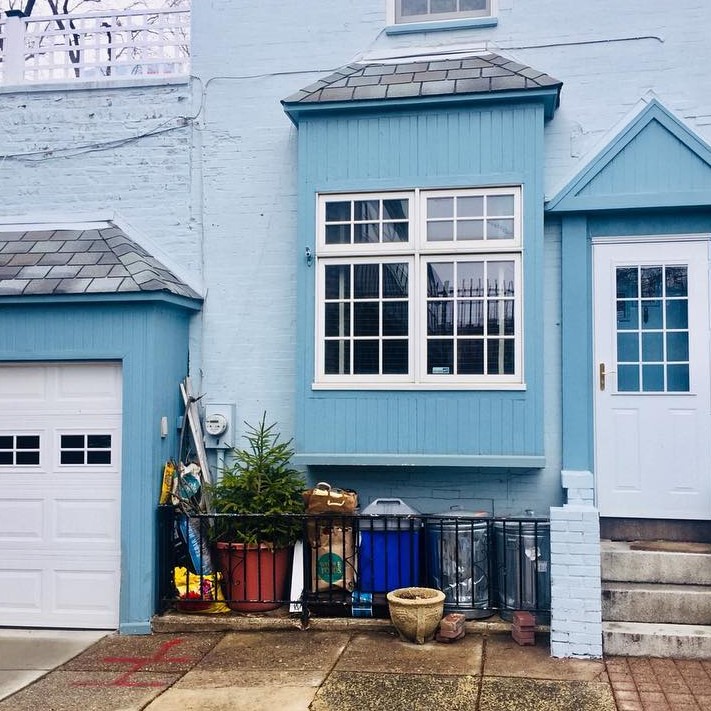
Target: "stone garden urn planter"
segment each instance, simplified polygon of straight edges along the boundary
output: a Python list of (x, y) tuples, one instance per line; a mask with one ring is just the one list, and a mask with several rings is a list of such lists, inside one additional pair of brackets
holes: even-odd
[(394, 590), (387, 593), (388, 606), (391, 620), (403, 640), (423, 644), (433, 638), (443, 615), (445, 595), (442, 591), (433, 588), (413, 587), (407, 587)]

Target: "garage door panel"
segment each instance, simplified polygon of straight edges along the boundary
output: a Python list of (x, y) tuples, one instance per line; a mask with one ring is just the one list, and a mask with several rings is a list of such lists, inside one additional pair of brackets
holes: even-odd
[(120, 370), (108, 368), (101, 364), (92, 365), (80, 364), (64, 366), (57, 374), (56, 402), (73, 403), (80, 402), (83, 408), (107, 408), (115, 410), (121, 406), (121, 385)]
[(0, 597), (0, 624), (13, 625), (26, 625), (25, 616), (28, 612), (34, 616), (40, 614), (42, 608), (43, 570), (40, 563), (33, 567), (25, 558), (13, 560), (11, 558), (0, 564), (0, 589), (2, 593)]
[(87, 500), (65, 499), (54, 501), (54, 539), (58, 544), (65, 543), (77, 543), (83, 545), (110, 545), (116, 549), (118, 529), (118, 516), (115, 499), (96, 500)]
[(14, 543), (18, 544), (23, 543), (41, 544), (44, 538), (44, 500), (40, 498), (29, 499), (18, 499), (9, 500), (5, 499), (0, 500), (0, 545), (6, 546)]
[(69, 613), (90, 614), (97, 617), (101, 616), (111, 619), (118, 605), (119, 578), (113, 567), (114, 563), (109, 562), (105, 570), (81, 570), (76, 567), (53, 570), (52, 587), (54, 595), (52, 606), (53, 612), (63, 614)]
[(0, 625), (51, 627), (113, 628), (117, 627), (120, 582), (121, 398), (121, 369), (119, 364), (72, 364), (0, 365)]
[(38, 404), (45, 403), (49, 399), (48, 374), (45, 369), (34, 366), (13, 366), (11, 367), (0, 367), (0, 403), (11, 405), (13, 411), (28, 409), (35, 410)]

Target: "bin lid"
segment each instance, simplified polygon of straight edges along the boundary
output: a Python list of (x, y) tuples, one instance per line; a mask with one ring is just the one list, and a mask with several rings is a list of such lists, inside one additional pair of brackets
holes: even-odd
[(448, 510), (432, 514), (431, 517), (444, 518), (490, 518), (491, 516), (490, 512), (483, 510), (466, 510), (459, 506), (452, 506)]
[[(419, 516), (422, 514), (398, 498), (378, 498), (369, 504), (366, 508), (362, 510), (361, 515), (378, 515), (385, 518), (373, 521), (370, 527), (371, 529), (380, 530), (387, 527), (395, 532), (398, 530), (398, 519), (394, 518), (390, 521), (386, 521), (386, 517), (405, 516)], [(418, 519), (415, 525), (418, 527), (422, 525), (422, 521)], [(406, 530), (408, 525), (403, 522), (402, 531)]]

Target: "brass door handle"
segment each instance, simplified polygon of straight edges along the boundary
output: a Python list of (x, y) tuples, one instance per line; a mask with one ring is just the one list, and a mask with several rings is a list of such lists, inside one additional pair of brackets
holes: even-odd
[(606, 376), (611, 374), (615, 374), (617, 371), (606, 371), (605, 367), (605, 363), (600, 362), (599, 367), (599, 387), (600, 391), (604, 391), (606, 384)]

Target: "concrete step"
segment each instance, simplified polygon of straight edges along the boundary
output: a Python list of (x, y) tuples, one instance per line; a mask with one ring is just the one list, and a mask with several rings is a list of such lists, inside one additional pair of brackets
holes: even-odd
[(601, 572), (603, 581), (643, 582), (670, 584), (711, 585), (711, 554), (704, 553), (632, 550), (630, 542), (601, 540)]
[(711, 659), (711, 626), (706, 626), (607, 621), (603, 623), (603, 653), (608, 656), (636, 656), (669, 657), (687, 659)]
[(664, 584), (613, 582), (602, 582), (602, 619), (607, 621), (652, 622), (691, 625), (705, 625), (711, 623), (711, 587), (694, 585), (676, 585)]

